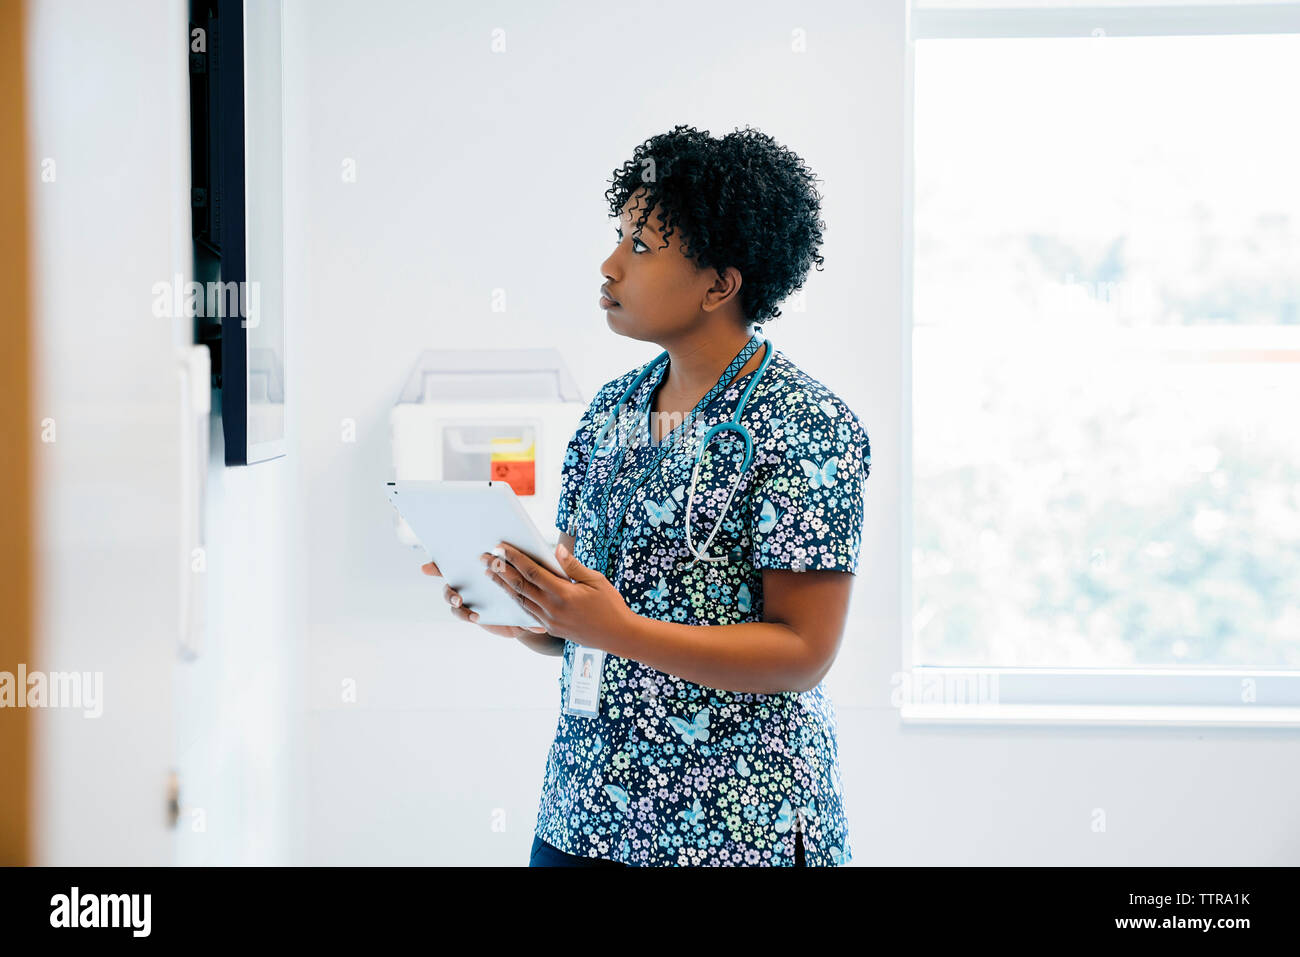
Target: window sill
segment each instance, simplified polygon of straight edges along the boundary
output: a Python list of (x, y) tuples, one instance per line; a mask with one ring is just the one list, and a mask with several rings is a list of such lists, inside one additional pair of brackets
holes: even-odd
[(906, 724), (957, 725), (969, 726), (988, 725), (1184, 726), (1300, 728), (1300, 707), (1217, 706), (1065, 705), (1026, 704), (1022, 705), (978, 705), (938, 704), (934, 705), (904, 705), (900, 709), (901, 720)]

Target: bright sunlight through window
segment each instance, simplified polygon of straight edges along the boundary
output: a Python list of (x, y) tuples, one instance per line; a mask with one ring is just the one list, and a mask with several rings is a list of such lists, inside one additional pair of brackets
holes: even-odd
[(915, 50), (913, 338), (913, 637), (916, 663), (942, 666), (1300, 668), (1300, 125), (1295, 118), (1300, 79), (1300, 35), (924, 39)]

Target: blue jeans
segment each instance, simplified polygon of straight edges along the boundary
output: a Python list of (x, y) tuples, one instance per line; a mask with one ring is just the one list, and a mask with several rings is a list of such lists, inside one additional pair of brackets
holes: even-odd
[(620, 862), (599, 858), (583, 857), (566, 853), (545, 842), (535, 834), (530, 854), (529, 867), (538, 867), (559, 866), (566, 867), (601, 866), (624, 867), (629, 866)]
[[(577, 856), (566, 853), (545, 842), (535, 834), (530, 854), (529, 867), (548, 866), (569, 866), (573, 867), (590, 866), (603, 866), (626, 867), (624, 863), (603, 859)], [(806, 867), (801, 834), (796, 834), (796, 844), (795, 867)]]

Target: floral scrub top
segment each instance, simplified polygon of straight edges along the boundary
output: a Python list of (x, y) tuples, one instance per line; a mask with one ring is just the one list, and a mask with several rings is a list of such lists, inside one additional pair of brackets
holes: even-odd
[[(852, 855), (842, 797), (835, 711), (821, 684), (806, 692), (750, 693), (708, 688), (627, 658), (605, 655), (596, 718), (561, 712), (546, 766), (535, 833), (566, 853), (644, 866), (707, 865), (795, 865), (795, 837), (801, 831), (806, 866), (847, 864)], [(729, 561), (676, 566), (693, 558), (684, 543), (684, 515), (698, 441), (711, 426), (732, 417), (753, 371), (724, 388), (675, 438), (674, 447), (631, 496), (613, 552), (612, 573), (594, 552), (596, 523), (617, 521), (628, 491), (664, 449), (650, 441), (646, 418), (637, 416), (668, 370), (665, 359), (628, 400), (605, 442), (612, 447), (621, 433), (627, 446), (604, 516), (595, 512), (619, 451), (593, 450), (595, 436), (643, 365), (601, 387), (567, 446), (556, 527), (575, 536), (574, 555), (584, 564), (606, 574), (636, 615), (699, 626), (763, 620), (762, 569), (857, 571), (870, 447), (864, 427), (842, 400), (775, 349), (740, 418), (753, 437), (753, 457), (707, 554), (729, 554)], [(736, 431), (715, 434), (703, 455), (691, 519), (691, 542), (701, 552), (744, 459), (744, 440)], [(567, 699), (577, 643), (566, 640), (559, 683), (562, 703)]]

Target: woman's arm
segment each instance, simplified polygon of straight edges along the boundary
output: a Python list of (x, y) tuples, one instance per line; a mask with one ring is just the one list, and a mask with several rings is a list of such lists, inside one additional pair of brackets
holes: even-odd
[(764, 621), (720, 626), (689, 625), (632, 615), (633, 627), (595, 642), (595, 646), (707, 687), (740, 692), (766, 693), (801, 692), (815, 687), (828, 672), (836, 656), (844, 628), (854, 577), (852, 573), (829, 571), (795, 571), (763, 569)]
[(549, 656), (563, 656), (565, 640), (548, 634), (540, 634), (524, 631), (516, 637), (523, 644), (537, 653)]
[(800, 692), (816, 687), (832, 665), (841, 639), (855, 575), (846, 571), (802, 571), (763, 569), (763, 621), (728, 625), (689, 625), (646, 618), (633, 613), (617, 590), (603, 575), (578, 563), (567, 546), (556, 554), (570, 581), (561, 578), (504, 542), (505, 557), (493, 577), (552, 634), (632, 660), (701, 685), (724, 690), (763, 693)]

